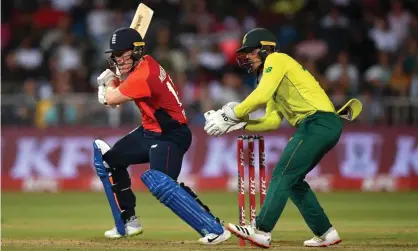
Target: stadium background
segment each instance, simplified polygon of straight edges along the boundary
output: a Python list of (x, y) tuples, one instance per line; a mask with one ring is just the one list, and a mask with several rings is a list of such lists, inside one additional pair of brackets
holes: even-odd
[[(143, 1), (155, 10), (155, 17), (146, 38), (147, 52), (156, 58), (170, 73), (177, 86), (195, 135), (194, 144), (185, 161), (182, 176), (186, 179), (198, 179), (210, 183), (213, 178), (226, 182), (236, 175), (234, 136), (216, 139), (208, 137), (202, 132), (204, 111), (219, 108), (228, 101), (243, 99), (255, 86), (255, 77), (237, 68), (234, 52), (240, 44), (243, 34), (254, 27), (267, 27), (278, 36), (280, 50), (293, 56), (316, 77), (338, 108), (349, 98), (356, 97), (363, 101), (364, 111), (354, 124), (347, 125), (339, 145), (310, 176), (329, 174), (342, 179), (375, 178), (381, 176), (390, 189), (414, 187), (418, 188), (414, 178), (418, 175), (418, 50), (417, 46), (418, 32), (417, 3), (413, 1), (354, 1), (346, 0), (324, 1), (240, 1), (239, 6), (229, 1), (164, 1)], [(128, 26), (139, 1), (87, 1), (71, 0), (19, 1), (2, 2), (2, 123), (3, 141), (2, 176), (4, 189), (23, 187), (26, 180), (49, 180), (60, 189), (60, 179), (73, 180), (76, 188), (81, 179), (94, 178), (91, 163), (91, 138), (105, 135), (112, 142), (140, 124), (140, 115), (133, 104), (127, 104), (118, 109), (111, 109), (98, 104), (96, 96), (96, 78), (107, 66), (104, 50), (108, 47), (110, 34), (119, 27)], [(278, 132), (267, 134), (267, 163), (272, 169), (292, 131), (285, 122)], [(345, 186), (361, 189), (358, 184), (348, 180)], [(225, 185), (211, 186), (222, 190)], [(133, 169), (140, 172), (146, 167)], [(259, 110), (254, 116), (263, 115)]]
[[(219, 108), (228, 101), (241, 100), (255, 87), (255, 78), (237, 68), (234, 53), (244, 33), (255, 27), (266, 27), (278, 36), (280, 50), (293, 56), (316, 77), (338, 107), (353, 96), (363, 101), (363, 112), (355, 122), (347, 125), (339, 143), (309, 175), (308, 180), (315, 190), (329, 193), (320, 193), (332, 215), (344, 214), (347, 222), (338, 222), (352, 235), (364, 221), (366, 236), (373, 233), (375, 243), (385, 243), (383, 230), (377, 238), (375, 231), (390, 221), (391, 231), (404, 231), (406, 240), (410, 234), (418, 234), (416, 217), (418, 181), (418, 1), (360, 0), (207, 0), (143, 0), (156, 11), (146, 38), (147, 52), (158, 60), (170, 73), (178, 88), (194, 134), (193, 145), (185, 159), (181, 179), (197, 190), (228, 220), (238, 219), (234, 192), (237, 182), (235, 134), (219, 138), (208, 137), (202, 129), (204, 124), (203, 111)], [(1, 145), (1, 169), (3, 246), (40, 245), (44, 251), (50, 245), (75, 247), (77, 243), (43, 242), (44, 238), (72, 238), (101, 250), (102, 246), (96, 238), (111, 222), (104, 195), (95, 192), (103, 189), (95, 175), (92, 164), (92, 140), (98, 136), (112, 144), (140, 124), (140, 115), (133, 104), (127, 104), (118, 109), (107, 108), (97, 103), (96, 78), (107, 66), (104, 53), (112, 32), (119, 27), (129, 25), (139, 1), (87, 0), (2, 0), (1, 51)], [(268, 174), (277, 161), (293, 130), (285, 122), (277, 132), (265, 133)], [(291, 233), (280, 231), (280, 235), (293, 241), (282, 245), (299, 245), (299, 238), (307, 237), (301, 218), (295, 226), (296, 211), (292, 209), (281, 225)], [(144, 190), (138, 176), (148, 167), (144, 165), (131, 168), (134, 190)], [(145, 206), (145, 214), (161, 207), (145, 193), (138, 196)], [(66, 224), (74, 224), (71, 231), (56, 227), (49, 230), (39, 230), (65, 218)], [(185, 226), (164, 210), (164, 219), (181, 229)], [(191, 238), (191, 232), (187, 228), (172, 238)], [(376, 193), (370, 195), (366, 191), (391, 191), (393, 195)], [(161, 218), (148, 215), (143, 220), (147, 223)], [(89, 217), (95, 217), (96, 226), (88, 225)], [(164, 233), (170, 236), (172, 229), (163, 230), (164, 223), (159, 222)], [(355, 203), (362, 199), (366, 201), (363, 208)], [(417, 242), (410, 242), (408, 247), (418, 247)], [(129, 249), (131, 244), (122, 241), (124, 247)], [(340, 194), (340, 190), (352, 190), (347, 194)], [(387, 211), (375, 213), (384, 207)], [(264, 112), (258, 111), (255, 116), (260, 116)], [(93, 215), (85, 211), (96, 210)], [(405, 206), (392, 208), (396, 204)]]

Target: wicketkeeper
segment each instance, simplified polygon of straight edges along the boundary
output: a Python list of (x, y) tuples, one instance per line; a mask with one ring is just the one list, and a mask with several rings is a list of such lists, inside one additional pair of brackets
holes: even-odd
[(98, 139), (94, 141), (94, 165), (101, 180), (115, 220), (115, 228), (105, 232), (105, 238), (118, 238), (137, 235), (142, 233), (143, 229), (135, 213), (136, 198), (131, 188), (131, 181), (127, 168), (132, 164), (149, 163), (150, 169), (141, 175), (141, 179), (155, 197), (162, 203), (169, 208), (203, 237), (198, 240), (204, 244), (215, 244), (223, 242), (230, 238), (230, 232), (224, 229), (219, 219), (212, 214), (207, 206), (202, 203), (191, 189), (182, 183), (176, 182), (181, 170), (183, 156), (188, 150), (192, 141), (192, 136), (185, 113), (176, 88), (169, 74), (150, 56), (145, 54), (145, 43), (140, 35), (136, 30), (129, 28), (123, 28), (115, 31), (110, 40), (109, 58), (110, 66), (115, 68), (116, 74), (108, 68), (98, 78), (98, 96), (99, 102), (105, 105), (116, 106), (124, 103), (133, 101), (141, 112), (143, 124), (122, 138), (112, 147)]
[[(271, 232), (275, 226), (289, 198), (297, 206), (305, 221), (315, 236), (311, 239), (304, 242), (304, 246), (321, 247), (337, 244), (342, 241), (336, 230), (331, 223), (310, 187), (304, 179), (308, 172), (312, 170), (328, 151), (332, 149), (338, 142), (343, 128), (342, 118), (353, 120), (361, 112), (361, 103), (357, 100), (351, 100), (342, 109), (337, 112), (329, 98), (317, 81), (307, 70), (287, 54), (277, 52), (277, 44), (276, 37), (266, 29), (258, 28), (247, 33), (243, 38), (242, 47), (238, 49), (237, 61), (241, 67), (246, 69), (249, 73), (254, 72), (261, 78), (256, 89), (241, 103), (231, 102), (218, 111), (209, 111), (205, 113), (206, 121), (205, 129), (208, 134), (218, 136), (236, 130), (243, 129), (250, 132), (258, 132), (276, 130), (284, 118), (297, 129), (289, 141), (272, 173), (271, 181), (261, 210), (254, 223), (243, 226), (228, 224), (227, 229), (242, 239), (248, 240), (260, 247), (269, 248), (271, 243)], [(262, 106), (266, 107), (264, 117), (253, 120), (248, 120), (248, 115)]]

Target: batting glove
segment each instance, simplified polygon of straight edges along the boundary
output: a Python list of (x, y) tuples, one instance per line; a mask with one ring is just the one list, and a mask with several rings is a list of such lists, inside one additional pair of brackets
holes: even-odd
[(108, 104), (106, 103), (105, 92), (105, 88), (107, 88), (103, 85), (100, 85), (98, 88), (98, 99), (99, 103), (103, 104), (104, 105)]
[(99, 86), (105, 86), (111, 81), (114, 79), (118, 78), (117, 77), (110, 69), (105, 69), (107, 70), (103, 71), (97, 79), (97, 82)]

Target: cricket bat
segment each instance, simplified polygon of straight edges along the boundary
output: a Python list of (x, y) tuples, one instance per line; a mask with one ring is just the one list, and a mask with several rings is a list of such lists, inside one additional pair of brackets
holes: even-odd
[[(143, 3), (140, 3), (135, 13), (133, 20), (131, 21), (130, 28), (134, 29), (139, 32), (142, 38), (144, 39), (148, 29), (151, 22), (154, 11)], [(120, 76), (121, 75), (118, 69), (116, 67), (116, 75)]]
[(140, 3), (137, 9), (133, 19), (131, 23), (130, 28), (132, 28), (138, 31), (143, 39), (144, 39), (152, 19), (154, 11), (143, 3)]
[[(139, 32), (142, 38), (144, 39), (148, 29), (151, 22), (154, 11), (143, 3), (140, 3), (136, 11), (133, 19), (130, 25), (130, 28), (132, 28)], [(117, 76), (121, 76), (121, 75), (118, 68), (116, 66), (116, 74)], [(119, 107), (119, 105), (115, 105), (117, 106), (111, 106), (112, 108)]]
[(342, 108), (337, 111), (338, 116), (343, 119), (347, 120), (350, 122), (354, 120), (360, 114), (362, 110), (362, 103), (357, 99), (350, 99)]

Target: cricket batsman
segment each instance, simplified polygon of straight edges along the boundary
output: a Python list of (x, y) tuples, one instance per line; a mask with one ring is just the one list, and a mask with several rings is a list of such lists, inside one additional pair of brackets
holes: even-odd
[[(313, 76), (302, 66), (291, 57), (283, 53), (277, 52), (276, 37), (266, 29), (258, 28), (248, 32), (243, 38), (242, 47), (238, 49), (237, 61), (241, 67), (246, 69), (249, 73), (254, 72), (261, 78), (255, 90), (242, 103), (230, 102), (218, 111), (209, 111), (205, 113), (206, 121), (205, 130), (209, 135), (218, 136), (236, 130), (243, 129), (250, 132), (259, 132), (277, 130), (284, 117), (293, 126), (297, 128), (284, 150), (279, 161), (274, 168), (264, 203), (254, 223), (244, 226), (232, 224), (227, 224), (226, 228), (241, 239), (247, 240), (260, 247), (269, 248), (271, 244), (271, 233), (282, 213), (289, 198), (293, 201), (302, 215), (305, 221), (315, 236), (311, 239), (304, 242), (304, 246), (313, 247), (324, 247), (340, 243), (342, 240), (327, 216), (310, 187), (304, 179), (308, 172), (312, 170), (328, 151), (332, 149), (338, 142), (343, 128), (342, 118), (353, 120), (361, 112), (361, 103), (357, 100), (350, 100), (342, 109), (337, 112), (329, 98)], [(248, 115), (262, 106), (266, 106), (265, 117), (253, 120), (248, 120)]]
[(142, 233), (143, 229), (137, 218), (135, 210), (136, 204), (136, 198), (131, 188), (131, 181), (127, 168), (133, 164), (149, 163), (150, 169), (142, 174), (141, 179), (155, 197), (201, 235), (199, 242), (203, 244), (216, 244), (221, 243), (229, 239), (231, 234), (200, 200), (194, 192), (183, 183), (178, 184), (176, 180), (180, 174), (183, 157), (188, 150), (192, 141), (192, 136), (185, 113), (176, 88), (169, 74), (150, 56), (145, 54), (145, 43), (139, 33), (133, 28), (121, 28), (114, 32), (109, 43), (110, 49), (105, 53), (110, 53), (109, 61), (111, 66), (115, 68), (115, 72), (109, 69), (105, 70), (98, 78), (98, 99), (101, 104), (114, 106), (133, 101), (141, 112), (142, 118), (142, 125), (138, 127), (122, 138), (111, 147), (102, 140), (96, 139), (93, 144), (94, 152), (94, 164), (96, 171), (102, 182), (115, 222), (115, 227), (104, 234), (108, 238), (117, 238), (134, 236)]

